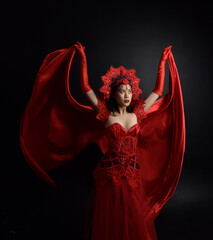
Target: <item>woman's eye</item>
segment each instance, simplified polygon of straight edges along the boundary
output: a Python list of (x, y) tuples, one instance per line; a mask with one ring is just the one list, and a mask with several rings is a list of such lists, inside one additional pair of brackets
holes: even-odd
[[(120, 90), (121, 94), (122, 93), (126, 92), (124, 90)], [(133, 90), (128, 90), (128, 93), (131, 93), (132, 91)]]

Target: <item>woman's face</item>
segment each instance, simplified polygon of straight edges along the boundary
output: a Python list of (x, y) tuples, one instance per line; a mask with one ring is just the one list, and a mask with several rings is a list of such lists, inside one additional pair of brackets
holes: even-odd
[(126, 106), (126, 107), (130, 105), (132, 98), (132, 91), (131, 86), (130, 84), (124, 85), (126, 84), (121, 84), (117, 89), (115, 93), (115, 96), (114, 96), (118, 105), (121, 106)]

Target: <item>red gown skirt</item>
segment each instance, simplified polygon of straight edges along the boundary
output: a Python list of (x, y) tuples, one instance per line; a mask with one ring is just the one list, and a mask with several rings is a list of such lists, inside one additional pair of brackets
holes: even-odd
[(157, 238), (155, 227), (153, 222), (149, 223), (146, 220), (147, 214), (150, 210), (146, 196), (142, 187), (136, 190), (135, 190), (129, 185), (125, 176), (121, 176), (120, 181), (116, 185), (113, 181), (109, 181), (103, 186), (95, 184), (94, 188), (91, 192), (89, 203), (87, 209), (86, 228), (85, 235), (85, 239), (92, 240), (153, 240)]

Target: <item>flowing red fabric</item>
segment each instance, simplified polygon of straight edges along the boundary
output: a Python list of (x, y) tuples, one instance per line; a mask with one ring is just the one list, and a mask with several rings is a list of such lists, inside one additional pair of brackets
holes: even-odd
[[(25, 158), (29, 165), (39, 177), (53, 186), (57, 187), (46, 171), (62, 165), (69, 161), (86, 147), (92, 143), (96, 142), (104, 154), (107, 152), (109, 145), (109, 139), (106, 135), (106, 130), (102, 121), (97, 118), (97, 112), (90, 105), (86, 105), (76, 101), (71, 95), (69, 87), (69, 74), (75, 52), (75, 47), (71, 46), (70, 48), (57, 50), (47, 55), (42, 64), (37, 75), (34, 85), (32, 95), (27, 105), (22, 117), (20, 127), (20, 143)], [(184, 110), (181, 87), (178, 73), (172, 53), (171, 51), (168, 56), (168, 61), (170, 73), (169, 86), (169, 92), (161, 98), (157, 100), (147, 112), (145, 117), (140, 120), (140, 128), (135, 125), (134, 130), (138, 129), (138, 137), (136, 151), (136, 157), (142, 169), (141, 180), (143, 187), (135, 192), (129, 184), (125, 184), (126, 178), (121, 181), (119, 186), (120, 190), (126, 197), (120, 195), (112, 189), (112, 185), (106, 183), (106, 188), (99, 189), (93, 196), (94, 202), (98, 208), (98, 203), (105, 201), (106, 206), (111, 200), (111, 205), (117, 201), (117, 203), (123, 199), (130, 212), (131, 218), (143, 222), (142, 215), (135, 212), (133, 217), (133, 210), (128, 201), (136, 201), (135, 210), (142, 211), (146, 211), (146, 217), (144, 221), (144, 228), (141, 224), (137, 229), (141, 228), (141, 232), (128, 237), (137, 237), (148, 236), (144, 239), (156, 239), (153, 222), (165, 204), (173, 194), (177, 185), (181, 172), (185, 147), (185, 121)], [(122, 219), (122, 211), (117, 208), (113, 210), (118, 212), (114, 216), (121, 216), (116, 220), (126, 219), (124, 215)], [(137, 104), (139, 109), (137, 113), (140, 115), (140, 107), (139, 103), (144, 101), (141, 97), (138, 103), (132, 103)], [(112, 217), (109, 213), (105, 212), (105, 219)], [(120, 239), (132, 239), (127, 237), (128, 233), (124, 236), (120, 236)], [(98, 96), (99, 104), (103, 103), (101, 96)], [(114, 198), (110, 200), (110, 193), (114, 192)], [(94, 231), (95, 226), (92, 226), (89, 231)], [(102, 111), (103, 116), (108, 113)], [(121, 131), (122, 127), (117, 125)], [(101, 239), (111, 239), (106, 237)], [(117, 124), (114, 124), (113, 130)], [(95, 216), (95, 207), (93, 213)], [(91, 239), (99, 239), (94, 237)]]

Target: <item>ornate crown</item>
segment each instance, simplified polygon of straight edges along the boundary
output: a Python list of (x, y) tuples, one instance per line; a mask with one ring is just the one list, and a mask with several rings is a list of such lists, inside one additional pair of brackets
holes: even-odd
[[(132, 94), (133, 99), (137, 100), (139, 99), (139, 95), (143, 92), (142, 91), (139, 87), (139, 85), (140, 79), (135, 75), (136, 73), (135, 69), (126, 69), (125, 67), (121, 66), (117, 68), (115, 68), (112, 66), (110, 66), (110, 70), (107, 71), (106, 75), (102, 76), (101, 77), (103, 84), (103, 86), (98, 90), (104, 95), (104, 99), (109, 98), (111, 93), (111, 86), (114, 81), (117, 86), (120, 82), (123, 82), (124, 84), (128, 84), (128, 83), (132, 85)], [(115, 79), (119, 77), (119, 76), (122, 77), (118, 80), (113, 81), (112, 79), (115, 78)]]

